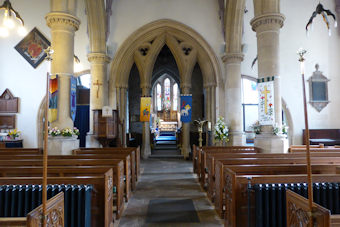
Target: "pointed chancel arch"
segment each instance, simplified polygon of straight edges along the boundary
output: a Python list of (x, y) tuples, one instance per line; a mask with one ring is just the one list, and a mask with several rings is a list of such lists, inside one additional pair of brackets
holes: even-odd
[[(180, 89), (182, 94), (186, 94), (190, 93), (192, 73), (195, 65), (198, 63), (202, 72), (203, 80), (203, 85), (207, 92), (206, 102), (212, 104), (216, 103), (215, 91), (216, 83), (221, 77), (221, 69), (217, 58), (213, 50), (200, 34), (188, 26), (173, 20), (163, 19), (148, 24), (140, 28), (130, 35), (119, 48), (112, 62), (111, 66), (109, 82), (109, 102), (113, 107), (116, 102), (121, 120), (125, 118), (126, 102), (125, 102), (130, 72), (134, 63), (137, 66), (140, 78), (140, 86), (142, 90), (142, 96), (149, 96), (151, 91), (152, 81), (152, 74), (156, 60), (160, 52), (165, 45), (169, 48), (176, 62), (179, 71)], [(150, 151), (148, 143), (148, 122), (145, 122), (143, 128), (143, 139), (142, 154), (145, 158)], [(208, 120), (214, 123), (216, 114), (216, 105), (210, 105), (206, 110), (206, 115)], [(182, 144), (184, 156), (188, 156), (190, 149), (190, 144)], [(122, 136), (127, 129), (122, 128)], [(189, 138), (189, 131), (182, 134), (186, 133)]]

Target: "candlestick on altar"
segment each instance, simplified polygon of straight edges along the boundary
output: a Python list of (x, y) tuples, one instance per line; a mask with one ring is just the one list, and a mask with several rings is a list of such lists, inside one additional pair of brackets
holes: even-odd
[[(304, 62), (305, 60), (304, 55), (305, 55), (307, 51), (301, 48), (300, 48), (298, 52), (299, 57), (299, 61), (301, 65), (301, 73), (302, 77), (303, 93), (304, 110), (305, 126), (305, 133), (306, 131), (305, 137), (306, 151), (307, 149), (306, 155), (307, 165), (308, 195), (309, 205), (310, 211), (312, 214), (313, 210), (313, 198), (312, 177), (311, 163), (310, 156), (310, 143), (309, 138), (310, 138), (309, 134), (308, 119), (307, 105), (306, 98), (305, 84), (304, 73)], [(310, 217), (310, 226), (313, 226), (313, 219), (314, 218)]]

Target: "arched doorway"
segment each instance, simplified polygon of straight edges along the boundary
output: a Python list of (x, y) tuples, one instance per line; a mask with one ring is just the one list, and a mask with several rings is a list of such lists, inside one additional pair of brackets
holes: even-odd
[[(134, 32), (122, 45), (118, 50), (113, 60), (111, 67), (109, 83), (109, 97), (110, 105), (116, 106), (119, 111), (119, 117), (123, 122), (127, 122), (128, 112), (127, 105), (129, 104), (127, 99), (131, 69), (135, 65), (138, 72), (140, 83), (141, 96), (151, 96), (152, 80), (156, 61), (163, 47), (167, 46), (174, 58), (178, 71), (180, 94), (190, 94), (192, 91), (192, 77), (195, 66), (198, 65), (202, 75), (202, 80), (205, 94), (204, 98), (207, 104), (204, 110), (204, 114), (205, 118), (214, 124), (216, 117), (216, 80), (221, 77), (219, 62), (214, 52), (207, 42), (195, 31), (191, 28), (178, 22), (170, 20), (159, 20), (146, 25)], [(142, 128), (142, 156), (146, 159), (151, 152), (150, 147), (150, 122), (144, 122)], [(190, 148), (190, 125), (186, 125), (182, 131), (182, 153), (186, 158), (189, 154)], [(123, 124), (120, 130), (122, 139), (124, 145), (125, 135), (128, 130), (127, 124)]]

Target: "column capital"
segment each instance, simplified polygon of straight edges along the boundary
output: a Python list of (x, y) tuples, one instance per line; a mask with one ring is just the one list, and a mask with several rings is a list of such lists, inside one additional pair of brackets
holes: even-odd
[(181, 94), (189, 94), (190, 93), (191, 85), (187, 83), (181, 83), (180, 87), (181, 89)]
[(111, 59), (106, 53), (100, 53), (92, 52), (94, 53), (90, 53), (86, 56), (88, 56), (88, 61), (91, 63), (96, 64), (100, 64), (109, 63)]
[(128, 85), (124, 84), (120, 84), (116, 86), (116, 89), (128, 89)]
[[(264, 14), (256, 17), (251, 20), (250, 22), (253, 31), (257, 32), (259, 27), (267, 27), (272, 28), (274, 25), (274, 28), (278, 29), (282, 28), (284, 23), (285, 17), (283, 14), (277, 13), (267, 13), (269, 14)], [(265, 29), (263, 30), (267, 30), (269, 29)]]
[(222, 55), (222, 60), (223, 62), (228, 64), (229, 63), (240, 63), (242, 62), (244, 58), (244, 54), (242, 53), (226, 53), (223, 57)]
[(203, 84), (203, 87), (206, 89), (212, 88), (216, 88), (217, 84), (216, 83), (210, 82), (211, 83), (207, 83)]
[(45, 17), (47, 25), (52, 29), (55, 28), (62, 28), (67, 29), (71, 31), (76, 31), (79, 29), (80, 21), (77, 17), (67, 13), (59, 12), (49, 12)]

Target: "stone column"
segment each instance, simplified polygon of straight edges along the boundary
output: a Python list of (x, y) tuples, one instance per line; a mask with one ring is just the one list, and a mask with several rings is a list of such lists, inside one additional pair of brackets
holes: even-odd
[[(205, 86), (205, 118), (208, 122), (212, 122), (211, 113), (212, 106), (211, 97), (211, 86)], [(210, 144), (209, 143), (209, 135), (207, 130), (206, 132), (206, 145)]]
[[(274, 85), (274, 101), (275, 121), (280, 127), (282, 124), (282, 108), (280, 88), (279, 61), (279, 32), (283, 24), (285, 17), (279, 12), (279, 0), (270, 0), (258, 1), (254, 0), (255, 16), (250, 22), (253, 30), (256, 32), (257, 38), (258, 62), (258, 79), (275, 76)], [(276, 136), (272, 134), (273, 126), (261, 126), (262, 133), (256, 136), (255, 145), (261, 148), (264, 153), (280, 153), (287, 152), (288, 146), (288, 141), (283, 135)]]
[(226, 15), (233, 15), (233, 17), (228, 16), (226, 20), (226, 35), (225, 33), (226, 47), (225, 54), (222, 59), (224, 63), (226, 76), (225, 87), (225, 115), (226, 122), (229, 129), (229, 141), (226, 145), (233, 146), (240, 146), (245, 145), (245, 136), (243, 132), (243, 126), (241, 92), (241, 62), (243, 61), (242, 44), (242, 38), (243, 18), (245, 6), (245, 0), (228, 0), (226, 8)]
[[(149, 121), (147, 122), (143, 122), (143, 127), (142, 144), (141, 155), (143, 159), (147, 159), (151, 154), (150, 135), (150, 123)], [(141, 84), (142, 94), (143, 97), (149, 97), (151, 88), (149, 84)]]
[(240, 146), (245, 145), (245, 136), (243, 132), (242, 102), (241, 91), (241, 63), (243, 60), (243, 53), (228, 53), (223, 58), (223, 62), (225, 63), (226, 77), (225, 91), (226, 105), (226, 122), (229, 129), (229, 141), (227, 144), (231, 146)]
[(126, 108), (127, 101), (126, 103), (127, 97), (127, 87), (121, 87), (120, 92), (120, 98), (121, 106), (122, 106), (120, 110), (121, 112), (122, 130), (122, 145), (123, 147), (127, 147), (126, 134), (126, 121), (129, 119), (126, 119)]
[(211, 94), (211, 135), (210, 142), (212, 143), (214, 136), (214, 129), (216, 121), (216, 85), (212, 85), (210, 90)]
[[(54, 122), (50, 123), (52, 127), (57, 127), (60, 129), (69, 128), (73, 128), (73, 122), (70, 116), (70, 76), (73, 75), (74, 55), (74, 33), (78, 30), (80, 22), (77, 17), (68, 12), (74, 12), (74, 5), (70, 5), (71, 9), (62, 9), (66, 11), (61, 13), (60, 5), (53, 1), (51, 12), (47, 14), (45, 18), (48, 26), (51, 28), (51, 46), (54, 51), (53, 60), (51, 63), (51, 71), (52, 75), (58, 74), (59, 78), (58, 105), (58, 119)], [(49, 154), (71, 154), (71, 150), (74, 149), (79, 148), (79, 141), (76, 139), (57, 138), (59, 139), (49, 139)]]
[(91, 65), (91, 79), (90, 102), (90, 130), (87, 135), (86, 139), (87, 147), (101, 147), (100, 143), (94, 138), (93, 133), (93, 110), (102, 109), (102, 107), (108, 104), (107, 89), (108, 91), (108, 84), (106, 76), (107, 74), (107, 65), (110, 61), (110, 58), (104, 53), (97, 52), (93, 52), (88, 54), (88, 59)]
[[(181, 154), (185, 157), (183, 158), (188, 158), (191, 151), (190, 142), (190, 123), (186, 123), (182, 122), (182, 147)], [(190, 86), (185, 84), (181, 84), (181, 88), (182, 92), (181, 94), (190, 94), (190, 90), (191, 88)]]

